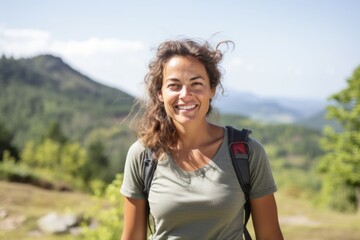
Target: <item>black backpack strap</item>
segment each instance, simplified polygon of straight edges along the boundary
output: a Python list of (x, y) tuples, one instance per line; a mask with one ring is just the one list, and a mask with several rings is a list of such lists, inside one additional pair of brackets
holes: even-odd
[(143, 172), (144, 180), (144, 190), (143, 190), (146, 197), (147, 199), (149, 194), (151, 183), (157, 166), (157, 162), (154, 158), (153, 160), (153, 153), (151, 149), (147, 148), (146, 151), (146, 156), (144, 162), (144, 168)]
[(144, 187), (143, 191), (146, 198), (146, 213), (148, 225), (150, 231), (152, 234), (152, 231), (149, 217), (150, 215), (150, 208), (148, 198), (152, 180), (157, 166), (157, 160), (153, 158), (153, 152), (151, 149), (147, 148), (145, 154), (145, 156), (143, 168), (143, 173)]
[(248, 137), (251, 131), (247, 129), (244, 129), (240, 131), (229, 126), (227, 126), (229, 142), (229, 150), (234, 168), (239, 182), (244, 194), (245, 198), (245, 203), (244, 208), (245, 212), (244, 223), (244, 232), (245, 240), (250, 240), (252, 239), (246, 227), (248, 221), (250, 217), (251, 211), (250, 198), (249, 198), (251, 187), (250, 174), (249, 159), (251, 154), (250, 149), (248, 143)]

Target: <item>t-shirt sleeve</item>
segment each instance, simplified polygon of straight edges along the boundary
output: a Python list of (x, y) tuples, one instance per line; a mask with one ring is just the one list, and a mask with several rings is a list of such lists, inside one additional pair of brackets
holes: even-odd
[(272, 173), (268, 157), (263, 146), (257, 141), (251, 138), (249, 143), (251, 151), (250, 163), (251, 183), (250, 199), (253, 199), (262, 197), (277, 191), (277, 189)]
[(144, 184), (142, 174), (142, 165), (144, 161), (145, 153), (145, 149), (141, 143), (137, 141), (129, 148), (126, 159), (125, 164), (123, 181), (120, 190), (121, 194), (127, 197), (131, 198), (144, 199), (145, 197), (143, 193)]

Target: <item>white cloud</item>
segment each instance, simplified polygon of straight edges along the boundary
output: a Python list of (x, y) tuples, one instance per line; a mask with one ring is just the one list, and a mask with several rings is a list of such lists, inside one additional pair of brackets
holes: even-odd
[(108, 55), (123, 53), (128, 53), (142, 51), (146, 48), (140, 41), (127, 41), (121, 40), (114, 38), (103, 39), (95, 38), (91, 38), (83, 41), (66, 41), (68, 42), (54, 41), (49, 49), (54, 52), (60, 52), (67, 55), (75, 55), (90, 56), (96, 54), (110, 54)]
[(2, 54), (11, 55), (15, 57), (28, 56), (40, 53), (46, 51), (49, 45), (50, 37), (50, 33), (45, 31), (33, 29), (6, 29), (0, 28), (0, 51)]
[(119, 88), (135, 95), (139, 95), (141, 92), (141, 88), (140, 84), (145, 74), (145, 65), (147, 53), (145, 45), (139, 41), (134, 41), (122, 40), (115, 38), (107, 38), (103, 39), (97, 38), (92, 38), (82, 41), (53, 41), (49, 49), (50, 52), (61, 57), (74, 67), (95, 80), (100, 81), (105, 84), (110, 86)]
[(62, 57), (71, 66), (92, 78), (105, 84), (125, 90), (129, 93), (139, 95), (141, 90), (141, 83), (146, 71), (145, 67), (148, 61), (148, 54), (147, 47), (140, 41), (132, 41), (113, 38), (91, 38), (80, 41), (68, 40), (70, 41), (61, 41), (51, 38), (50, 32), (33, 29), (8, 29), (0, 28), (0, 54), (4, 54), (10, 56), (14, 56), (15, 58), (32, 56), (40, 54), (49, 53)]
[(83, 41), (57, 41), (53, 42), (49, 51), (63, 58), (74, 67), (90, 77), (107, 85), (119, 88), (135, 95), (140, 94), (140, 83), (145, 75), (146, 47), (141, 41), (129, 41), (112, 38), (103, 39), (95, 38), (91, 38)]

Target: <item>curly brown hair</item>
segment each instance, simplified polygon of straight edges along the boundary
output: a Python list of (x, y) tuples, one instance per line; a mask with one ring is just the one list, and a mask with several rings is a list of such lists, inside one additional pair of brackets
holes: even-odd
[[(206, 41), (202, 42), (189, 39), (183, 39), (181, 40), (172, 40), (161, 43), (157, 49), (156, 56), (149, 64), (149, 71), (145, 77), (145, 81), (148, 97), (141, 105), (142, 109), (142, 114), (136, 123), (135, 128), (139, 140), (144, 146), (152, 149), (157, 157), (168, 151), (173, 146), (177, 144), (178, 140), (178, 134), (172, 121), (166, 114), (163, 102), (158, 98), (158, 94), (161, 90), (163, 82), (163, 73), (164, 65), (174, 56), (190, 56), (195, 58), (201, 62), (205, 66), (210, 82), (210, 87), (215, 90), (218, 86), (222, 88), (221, 83), (222, 74), (219, 67), (219, 64), (224, 54), (219, 50), (219, 46), (225, 43), (227, 46), (230, 41), (220, 42), (215, 49)], [(207, 115), (212, 111), (211, 103)]]

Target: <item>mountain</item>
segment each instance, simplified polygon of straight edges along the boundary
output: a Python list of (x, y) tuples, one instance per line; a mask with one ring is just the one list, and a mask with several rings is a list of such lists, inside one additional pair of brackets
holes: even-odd
[(14, 59), (2, 56), (0, 60), (0, 122), (15, 136), (14, 143), (20, 148), (28, 141), (41, 141), (54, 123), (58, 123), (66, 136), (71, 140), (78, 141), (86, 145), (98, 141), (103, 143), (113, 159), (121, 159), (125, 157), (131, 136), (127, 125), (120, 123), (129, 113), (133, 103), (134, 97), (120, 90), (103, 85), (78, 72), (58, 57), (50, 55), (42, 55), (31, 58)]
[(294, 123), (311, 116), (317, 114), (325, 109), (325, 101), (303, 99), (277, 98), (263, 98), (250, 93), (233, 90), (223, 96), (217, 96), (214, 102), (214, 106), (223, 114), (238, 114), (247, 116), (253, 119), (265, 122), (286, 123)]
[(326, 111), (324, 110), (320, 112), (318, 112), (318, 113), (303, 119), (301, 119), (294, 123), (297, 125), (303, 126), (311, 129), (318, 130), (322, 130), (325, 125), (328, 125), (332, 127), (335, 131), (339, 131), (341, 130), (341, 126), (340, 125), (337, 121), (333, 120), (330, 120), (326, 118)]

